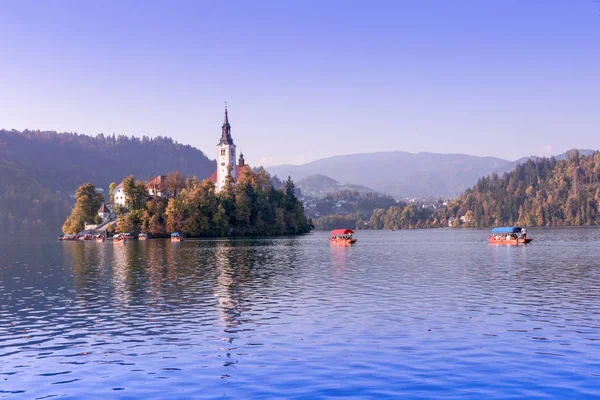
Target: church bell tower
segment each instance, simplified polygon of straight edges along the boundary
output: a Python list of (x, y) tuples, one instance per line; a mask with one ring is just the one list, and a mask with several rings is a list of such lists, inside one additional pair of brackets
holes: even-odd
[(229, 168), (231, 165), (231, 173), (233, 178), (236, 179), (236, 147), (231, 136), (231, 127), (228, 120), (228, 116), (227, 105), (225, 105), (225, 112), (224, 121), (222, 127), (222, 135), (220, 141), (217, 146), (217, 172), (216, 191), (219, 192), (224, 187)]

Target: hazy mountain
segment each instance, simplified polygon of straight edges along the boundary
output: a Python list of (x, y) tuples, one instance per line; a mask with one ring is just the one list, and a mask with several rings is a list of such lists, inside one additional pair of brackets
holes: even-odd
[(337, 181), (357, 185), (364, 185), (377, 191), (395, 196), (411, 197), (446, 196), (457, 196), (465, 189), (476, 182), (478, 178), (497, 171), (511, 163), (511, 161), (490, 157), (479, 157), (460, 154), (412, 153), (396, 151), (338, 156), (322, 159), (302, 165), (283, 165), (266, 168), (270, 173), (283, 177), (291, 176), (297, 182), (309, 176), (323, 174)]
[(300, 188), (303, 195), (313, 197), (323, 197), (333, 192), (349, 190), (361, 193), (373, 193), (376, 191), (362, 185), (343, 184), (327, 176), (318, 174), (305, 177), (295, 182), (297, 188)]

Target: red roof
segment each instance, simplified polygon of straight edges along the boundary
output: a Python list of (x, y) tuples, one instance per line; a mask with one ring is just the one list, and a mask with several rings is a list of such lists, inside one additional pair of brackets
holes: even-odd
[(162, 182), (166, 179), (166, 175), (159, 175), (154, 178), (151, 179), (146, 182), (147, 185), (160, 186)]
[(332, 230), (330, 233), (330, 235), (344, 235), (351, 234), (355, 233), (351, 230), (349, 229), (338, 229), (336, 230)]
[[(212, 182), (216, 184), (217, 182), (217, 168), (207, 179)], [(241, 172), (241, 171), (243, 167), (236, 165), (235, 170), (235, 175), (236, 177), (240, 176)]]

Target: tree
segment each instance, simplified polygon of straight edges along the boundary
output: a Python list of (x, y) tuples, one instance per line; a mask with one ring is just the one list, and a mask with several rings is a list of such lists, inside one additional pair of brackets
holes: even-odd
[(132, 174), (123, 180), (124, 189), (123, 189), (126, 199), (126, 203), (127, 207), (131, 210), (141, 210), (144, 206), (148, 197), (148, 195), (145, 183), (140, 181), (136, 181), (134, 176)]
[(178, 193), (186, 187), (186, 181), (178, 171), (170, 173), (166, 176), (163, 189), (164, 193), (167, 197), (176, 197)]
[(78, 187), (75, 194), (76, 202), (71, 214), (66, 219), (62, 229), (64, 233), (75, 234), (84, 229), (85, 223), (92, 223), (97, 215), (97, 212), (104, 200), (102, 194), (98, 192), (95, 186), (90, 183), (86, 183)]
[(111, 182), (109, 186), (109, 201), (110, 203), (114, 203), (114, 191), (116, 187), (117, 186), (115, 182)]

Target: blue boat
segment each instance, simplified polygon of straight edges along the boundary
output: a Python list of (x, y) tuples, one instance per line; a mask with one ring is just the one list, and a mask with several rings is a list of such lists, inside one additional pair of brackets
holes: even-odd
[(178, 232), (175, 232), (171, 234), (171, 241), (175, 242), (179, 242), (183, 241), (183, 239), (182, 235)]
[(497, 227), (492, 229), (492, 235), (488, 238), (488, 242), (492, 244), (525, 244), (529, 243), (534, 239), (527, 238), (526, 233), (526, 229), (520, 227), (511, 226), (507, 227)]

